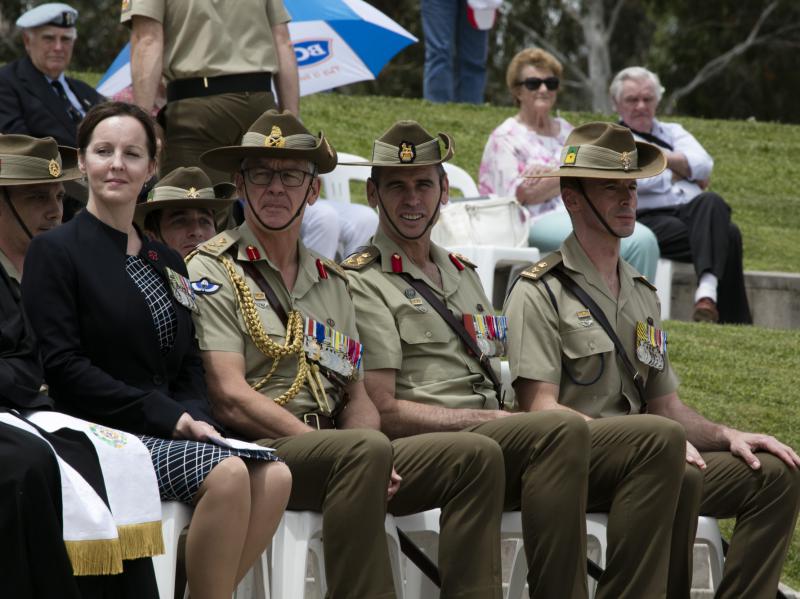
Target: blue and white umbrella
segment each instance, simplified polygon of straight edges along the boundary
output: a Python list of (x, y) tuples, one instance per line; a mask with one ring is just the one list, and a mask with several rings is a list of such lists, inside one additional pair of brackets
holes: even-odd
[[(307, 95), (356, 82), (374, 79), (392, 57), (409, 45), (419, 40), (395, 22), (363, 0), (283, 0), (292, 18), (289, 24), (289, 31), (297, 57), (301, 96)], [(97, 86), (98, 91), (105, 96), (113, 96), (131, 84), (129, 46), (127, 45), (114, 61)]]

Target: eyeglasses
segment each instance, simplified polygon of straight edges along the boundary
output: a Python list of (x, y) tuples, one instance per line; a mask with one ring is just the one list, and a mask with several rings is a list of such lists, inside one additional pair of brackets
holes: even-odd
[(518, 81), (516, 85), (521, 86), (525, 86), (529, 91), (537, 91), (544, 82), (547, 90), (553, 91), (558, 89), (560, 81), (558, 77), (552, 76), (545, 78), (531, 77), (522, 81)]
[(290, 169), (278, 170), (266, 168), (255, 168), (244, 171), (249, 182), (253, 184), (266, 186), (271, 184), (275, 174), (279, 175), (280, 180), (285, 187), (297, 187), (303, 184), (306, 175), (314, 175), (311, 173), (298, 169)]

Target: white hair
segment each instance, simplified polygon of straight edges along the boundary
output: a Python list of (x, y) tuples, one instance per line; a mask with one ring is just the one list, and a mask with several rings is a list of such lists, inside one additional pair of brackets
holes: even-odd
[(609, 93), (613, 102), (617, 104), (621, 98), (622, 92), (622, 86), (625, 80), (646, 81), (650, 83), (655, 93), (657, 102), (660, 102), (665, 90), (660, 81), (658, 75), (643, 67), (637, 66), (632, 66), (619, 71), (613, 79), (609, 88)]

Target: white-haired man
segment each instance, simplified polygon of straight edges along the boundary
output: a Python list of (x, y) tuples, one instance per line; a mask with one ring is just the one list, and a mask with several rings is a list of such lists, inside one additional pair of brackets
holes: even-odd
[(697, 321), (750, 324), (752, 320), (745, 289), (742, 259), (742, 237), (739, 229), (731, 220), (731, 207), (717, 194), (708, 190), (714, 160), (697, 140), (678, 123), (662, 123), (654, 117), (664, 90), (657, 75), (642, 67), (634, 66), (622, 70), (614, 78), (610, 87), (611, 98), (622, 124), (630, 128), (636, 138), (659, 146), (667, 157), (667, 169), (658, 176), (638, 181), (639, 208), (636, 219), (653, 230), (658, 239), (662, 257), (693, 264), (698, 278), (693, 318)]

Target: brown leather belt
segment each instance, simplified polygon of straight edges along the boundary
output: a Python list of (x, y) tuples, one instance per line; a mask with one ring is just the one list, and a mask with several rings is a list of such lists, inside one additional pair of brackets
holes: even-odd
[(180, 79), (169, 82), (167, 86), (167, 102), (172, 102), (187, 98), (200, 97), (229, 93), (254, 92), (269, 92), (271, 88), (271, 73), (265, 72), (246, 73), (208, 77), (200, 77)]
[(319, 430), (323, 430), (336, 429), (335, 424), (333, 419), (327, 416), (321, 414), (310, 412), (302, 415), (303, 422), (312, 428)]

